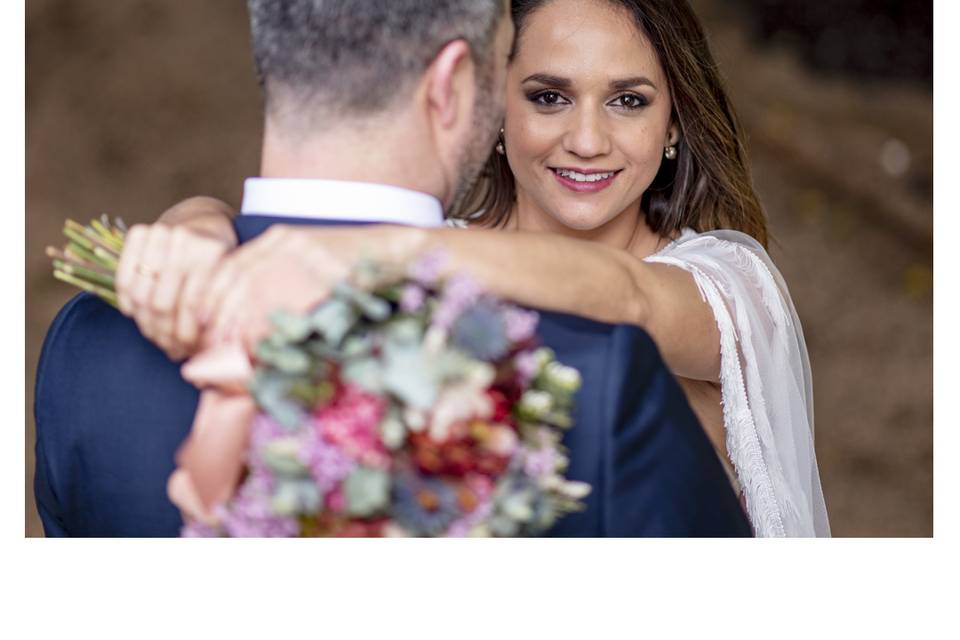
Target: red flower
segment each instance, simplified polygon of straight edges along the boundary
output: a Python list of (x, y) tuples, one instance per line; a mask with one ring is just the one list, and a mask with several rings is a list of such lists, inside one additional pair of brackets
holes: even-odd
[[(422, 472), (429, 474), (442, 474), (461, 477), (473, 472), (477, 472), (493, 476), (497, 476), (504, 472), (509, 462), (509, 457), (492, 449), (488, 445), (494, 432), (495, 427), (482, 421), (474, 421), (455, 431), (456, 435), (442, 442), (437, 442), (424, 433), (413, 433), (409, 440), (413, 461)], [(507, 427), (496, 427), (502, 429)]]
[(494, 409), (492, 421), (498, 423), (505, 423), (510, 421), (512, 404), (500, 390), (491, 388), (486, 391), (489, 398), (493, 401)]

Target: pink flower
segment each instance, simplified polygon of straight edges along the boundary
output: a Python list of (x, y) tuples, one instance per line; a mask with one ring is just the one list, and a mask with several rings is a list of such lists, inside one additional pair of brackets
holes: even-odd
[(556, 472), (558, 460), (556, 451), (553, 448), (548, 447), (538, 450), (533, 450), (527, 449), (524, 453), (524, 470), (527, 475), (536, 478), (550, 475)]
[(408, 284), (404, 288), (401, 294), (400, 302), (399, 302), (401, 310), (407, 313), (412, 313), (418, 311), (422, 306), (426, 297), (424, 289), (416, 285)]
[(325, 505), (327, 509), (336, 512), (343, 512), (346, 508), (346, 503), (345, 496), (343, 492), (342, 485), (338, 486), (327, 494), (325, 500)]
[(475, 526), (489, 517), (493, 510), (493, 500), (486, 500), (478, 505), (474, 510), (462, 516), (453, 522), (449, 527), (446, 533), (446, 537), (467, 537)]
[(514, 357), (514, 365), (520, 378), (519, 383), (525, 387), (536, 377), (539, 369), (539, 364), (538, 359), (533, 351), (522, 351)]
[(414, 280), (425, 286), (430, 287), (437, 283), (448, 260), (448, 253), (443, 249), (438, 249), (421, 257), (408, 267), (408, 275)]
[(453, 276), (447, 281), (440, 304), (433, 317), (433, 325), (445, 329), (449, 329), (466, 308), (476, 303), (482, 294), (482, 290), (475, 280), (467, 276)]
[(508, 339), (515, 343), (524, 342), (534, 336), (539, 319), (539, 315), (533, 311), (528, 311), (515, 307), (507, 307), (504, 311), (504, 319), (506, 328), (506, 332)]
[(354, 460), (339, 446), (330, 442), (314, 429), (310, 429), (302, 442), (301, 460), (309, 467), (313, 478), (319, 490), (324, 494), (339, 486), (356, 466)]
[(383, 398), (365, 392), (351, 385), (345, 385), (334, 402), (320, 409), (316, 415), (316, 424), (322, 436), (332, 443), (339, 445), (353, 458), (367, 465), (382, 468), (388, 468), (390, 457), (382, 443), (379, 432), (379, 426), (386, 412), (386, 405)]
[(263, 413), (258, 413), (252, 422), (249, 449), (252, 451), (257, 451), (271, 441), (275, 439), (289, 434), (271, 417), (267, 414)]

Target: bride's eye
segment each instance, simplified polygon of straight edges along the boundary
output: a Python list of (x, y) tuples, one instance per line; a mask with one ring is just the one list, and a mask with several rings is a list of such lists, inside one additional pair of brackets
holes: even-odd
[(546, 107), (554, 107), (566, 103), (565, 99), (559, 92), (547, 90), (549, 91), (542, 91), (528, 96), (528, 99), (536, 105)]
[(638, 94), (628, 93), (619, 96), (612, 101), (611, 104), (616, 107), (628, 110), (635, 110), (643, 108), (649, 104), (646, 98)]

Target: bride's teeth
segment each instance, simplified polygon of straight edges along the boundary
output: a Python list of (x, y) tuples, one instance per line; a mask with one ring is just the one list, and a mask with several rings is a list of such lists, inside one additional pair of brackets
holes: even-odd
[(579, 182), (594, 182), (607, 179), (613, 176), (615, 172), (596, 173), (584, 174), (575, 171), (563, 169), (556, 169), (557, 173), (561, 176)]

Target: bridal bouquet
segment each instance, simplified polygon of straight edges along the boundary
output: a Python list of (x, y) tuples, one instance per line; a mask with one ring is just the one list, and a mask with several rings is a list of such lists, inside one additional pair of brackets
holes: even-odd
[[(326, 301), (306, 315), (274, 314), (274, 331), (259, 343), (254, 356), (254, 373), (248, 390), (257, 407), (246, 446), (241, 479), (231, 498), (216, 509), (216, 523), (191, 522), (182, 533), (188, 536), (516, 536), (541, 534), (563, 515), (580, 509), (590, 486), (564, 478), (567, 460), (561, 441), (564, 430), (571, 427), (570, 407), (581, 380), (578, 372), (555, 361), (551, 350), (536, 347), (537, 315), (489, 296), (468, 278), (456, 276), (441, 282), (438, 275), (443, 257), (435, 254), (415, 264), (404, 278), (388, 286), (371, 286), (376, 265), (360, 265), (351, 283), (341, 283)], [(108, 225), (69, 226), (70, 236), (110, 233), (123, 238)], [(112, 292), (102, 278), (83, 287), (96, 293)], [(98, 262), (96, 274), (111, 272), (109, 266)], [(85, 272), (64, 274), (83, 279)], [(68, 248), (61, 256), (78, 255)]]

